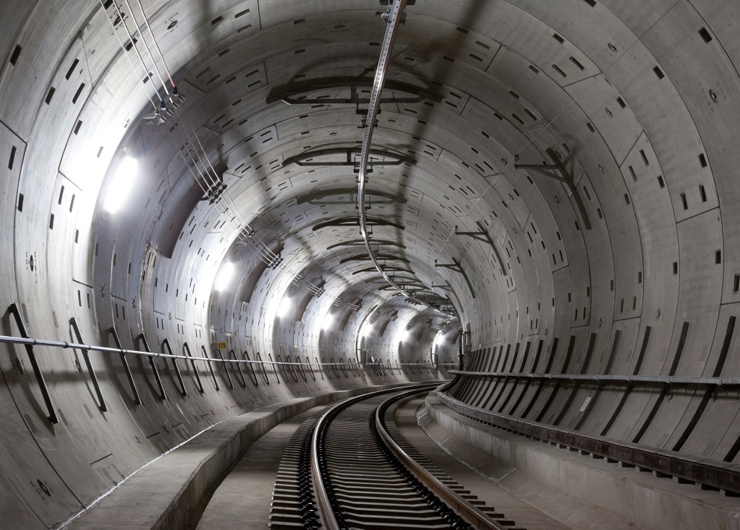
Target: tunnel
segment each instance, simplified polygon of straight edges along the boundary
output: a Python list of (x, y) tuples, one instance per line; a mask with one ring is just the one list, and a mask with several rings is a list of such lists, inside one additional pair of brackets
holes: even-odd
[[(3, 0), (0, 6), (0, 235), (2, 239), (0, 355), (0, 496), (3, 528), (69, 528), (158, 458), (249, 412), (293, 400), (404, 383), (448, 380), (439, 405), (481, 423), (503, 421), (585, 441), (651, 451), (652, 459), (711, 464), (714, 482), (677, 474), (672, 483), (691, 483), (675, 503), (676, 514), (710, 496), (735, 515), (704, 528), (738, 528), (740, 480), (740, 347), (733, 331), (740, 311), (740, 187), (737, 182), (740, 159), (740, 4), (731, 0), (409, 0), (390, 53), (377, 114), (368, 122), (391, 2), (374, 0)], [(602, 483), (585, 472), (564, 489), (599, 491)], [(664, 528), (633, 510), (619, 515), (641, 528)]]

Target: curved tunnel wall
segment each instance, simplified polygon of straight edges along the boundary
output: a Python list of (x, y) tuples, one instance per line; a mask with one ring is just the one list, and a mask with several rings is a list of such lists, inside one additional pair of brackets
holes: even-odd
[[(357, 146), (362, 133), (355, 105), (290, 105), (266, 102), (271, 90), (313, 80), (372, 75), (382, 36), (381, 7), (371, 0), (290, 2), (279, 1), (143, 2), (185, 102), (163, 125), (148, 123), (152, 111), (133, 52), (122, 52), (114, 34), (124, 35), (112, 5), (80, 0), (63, 3), (4, 2), (0, 39), (0, 190), (3, 255), (0, 289), (6, 304), (17, 303), (31, 336), (75, 341), (69, 318), (74, 318), (87, 342), (111, 346), (115, 326), (125, 347), (143, 348), (142, 333), (157, 351), (166, 338), (176, 353), (219, 355), (215, 343), (262, 358), (355, 359), (361, 341), (370, 359), (386, 362), (428, 362), (438, 330), (446, 330), (440, 361), (455, 362), (457, 330), (469, 324), (472, 349), (466, 367), (480, 371), (705, 376), (734, 376), (739, 360), (732, 326), (738, 313), (737, 188), (735, 184), (738, 83), (738, 9), (732, 2), (502, 1), (417, 2), (400, 33), (388, 79), (412, 84), (439, 97), (415, 103), (383, 104), (374, 144), (408, 160), (399, 166), (375, 166), (368, 187), (376, 196), (369, 214), (385, 265), (454, 304), (460, 320), (393, 298), (361, 258), (351, 190), (357, 184), (351, 167), (304, 167), (284, 161), (313, 149)], [(236, 375), (200, 364), (196, 373), (180, 361), (188, 396), (181, 397), (173, 363), (159, 363), (168, 399), (163, 401), (147, 361), (130, 360), (145, 406), (135, 404), (118, 358), (90, 354), (109, 409), (100, 413), (81, 352), (35, 349), (61, 421), (51, 426), (24, 350), (1, 346), (3, 511), (27, 528), (51, 526), (67, 518), (138, 467), (215, 422), (269, 402), (354, 385), (439, 376), (418, 370), (316, 375), (317, 379), (256, 373), (257, 386), (241, 387)], [(740, 436), (737, 401), (729, 391), (654, 391), (462, 378), (452, 392), (469, 403), (505, 413), (703, 457), (737, 462)], [(121, 158), (127, 154), (138, 158), (141, 172), (131, 199), (113, 216), (100, 207)], [(217, 171), (234, 206), (203, 200), (187, 159), (200, 151), (194, 132)], [(226, 291), (214, 292), (213, 283), (224, 262), (235, 262), (239, 274)], [(302, 314), (274, 318), (285, 295), (301, 301)], [(341, 88), (315, 88), (307, 95), (333, 98)], [(20, 333), (10, 314), (2, 319), (4, 335)], [(479, 231), (483, 226), (494, 243), (454, 233)], [(280, 257), (266, 265), (259, 255), (266, 248)], [(467, 275), (442, 266), (457, 259)], [(560, 165), (564, 169), (523, 168), (518, 165)], [(322, 330), (327, 313), (335, 318)]]

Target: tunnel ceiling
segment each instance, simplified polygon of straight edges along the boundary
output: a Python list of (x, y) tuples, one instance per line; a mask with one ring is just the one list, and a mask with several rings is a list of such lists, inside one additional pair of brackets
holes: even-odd
[[(740, 458), (740, 419), (735, 388), (716, 381), (736, 377), (740, 350), (733, 335), (740, 312), (740, 188), (737, 184), (740, 129), (740, 3), (732, 0), (418, 0), (409, 7), (393, 51), (377, 124), (363, 124), (384, 34), (386, 8), (377, 0), (141, 0), (155, 44), (136, 0), (2, 0), (0, 6), (0, 211), (2, 334), (111, 347), (85, 356), (82, 349), (34, 346), (38, 370), (30, 368), (30, 350), (5, 343), (0, 349), (2, 419), (0, 489), (22, 528), (55, 527), (161, 454), (219, 422), (279, 401), (359, 387), (447, 377), (462, 359), (467, 371), (452, 391), (471, 406), (586, 434), (736, 464)], [(357, 163), (365, 127), (375, 125), (367, 197), (372, 247), (385, 271), (417, 300), (406, 299), (388, 285), (366, 254), (358, 224)], [(130, 356), (130, 367), (113, 347), (209, 357), (201, 360)], [(231, 365), (204, 362), (222, 355), (249, 362), (244, 386)], [(110, 198), (125, 199), (114, 214), (107, 209)], [(234, 276), (222, 286), (222, 274), (231, 267)], [(361, 371), (353, 361), (373, 360)], [(128, 197), (116, 187), (132, 184)], [(179, 92), (175, 96), (164, 62)]]
[[(716, 141), (716, 133), (732, 131), (729, 93), (736, 89), (737, 39), (731, 31), (731, 7), (684, 1), (419, 1), (409, 7), (393, 53), (374, 138), (368, 194), (372, 244), (384, 267), (427, 303), (415, 305), (381, 283), (360, 242), (356, 203), (357, 167), (368, 97), (385, 28), (384, 7), (374, 1), (142, 1), (159, 50), (149, 36), (137, 1), (76, 1), (61, 6), (21, 2), (14, 32), (5, 32), (7, 55), (2, 85), (6, 132), (29, 145), (25, 175), (17, 194), (26, 198), (26, 209), (48, 220), (47, 209), (77, 245), (71, 250), (53, 237), (44, 261), (60, 261), (93, 297), (101, 327), (116, 321), (117, 301), (131, 303), (143, 329), (171, 319), (230, 332), (235, 317), (249, 314), (260, 339), (269, 343), (281, 299), (294, 297), (306, 326), (316, 328), (326, 313), (356, 313), (344, 338), (356, 335), (369, 310), (379, 305), (433, 312), (440, 321), (471, 325), (476, 344), (559, 334), (570, 328), (599, 327), (635, 317), (669, 341), (677, 318), (698, 307), (711, 308), (716, 322), (719, 301), (736, 301), (730, 266), (710, 278), (699, 271), (737, 258), (722, 242), (734, 231), (735, 206), (719, 208), (719, 196), (733, 197), (731, 155)], [(140, 172), (131, 196), (115, 215), (101, 207), (125, 155), (138, 159)], [(691, 270), (706, 287), (690, 303), (679, 277), (679, 262), (694, 234)], [(213, 291), (216, 274), (227, 262), (236, 264), (236, 278), (224, 292)], [(42, 131), (22, 103), (28, 99), (53, 116)], [(170, 87), (159, 49), (182, 97), (170, 103), (164, 87)], [(71, 188), (78, 197), (66, 213)], [(157, 116), (160, 96), (168, 108)], [(28, 231), (49, 223), (30, 221)], [(713, 329), (709, 316), (699, 326)], [(701, 73), (685, 64), (702, 64)]]

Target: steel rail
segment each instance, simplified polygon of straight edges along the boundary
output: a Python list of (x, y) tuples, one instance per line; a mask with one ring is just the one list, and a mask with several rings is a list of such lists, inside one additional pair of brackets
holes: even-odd
[(474, 528), (493, 530), (507, 530), (507, 526), (500, 525), (443, 483), (419, 464), (405, 451), (395, 441), (385, 427), (385, 412), (393, 403), (414, 395), (424, 393), (417, 390), (411, 390), (386, 400), (375, 410), (375, 427), (383, 442), (412, 474), (427, 488), (435, 495), (452, 509)]
[[(328, 530), (341, 530), (337, 521), (324, 478), (323, 465), (323, 458), (324, 436), (333, 418), (343, 410), (361, 401), (380, 395), (398, 391), (399, 387), (365, 394), (348, 399), (333, 406), (323, 414), (316, 423), (312, 437), (310, 453), (311, 459), (311, 476), (317, 503), (317, 511), (324, 528)], [(437, 382), (433, 384), (418, 385), (412, 390), (419, 393), (421, 388), (427, 388), (431, 390), (439, 386)]]

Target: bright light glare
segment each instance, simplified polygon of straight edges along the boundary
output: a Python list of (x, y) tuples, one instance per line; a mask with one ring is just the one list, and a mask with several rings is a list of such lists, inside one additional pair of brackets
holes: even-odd
[(234, 273), (235, 268), (233, 263), (227, 262), (222, 267), (217, 277), (214, 287), (216, 291), (222, 291), (226, 289), (231, 281)]
[(362, 337), (367, 338), (370, 334), (372, 331), (372, 326), (368, 325), (369, 326), (365, 326), (364, 330), (362, 332)]
[(132, 189), (137, 177), (138, 171), (138, 165), (137, 160), (129, 156), (125, 156), (119, 163), (108, 190), (105, 202), (103, 207), (108, 212), (112, 214), (116, 213), (126, 200)]
[(283, 318), (288, 315), (292, 308), (292, 301), (290, 297), (286, 297), (282, 299), (282, 300), (278, 308), (277, 313), (277, 318)]
[(434, 343), (435, 346), (440, 346), (444, 341), (444, 334), (443, 336), (442, 332), (437, 332), (439, 333), (435, 336)]
[(334, 317), (328, 315), (327, 314), (322, 323), (322, 328), (323, 330), (327, 330), (331, 328), (334, 322)]

